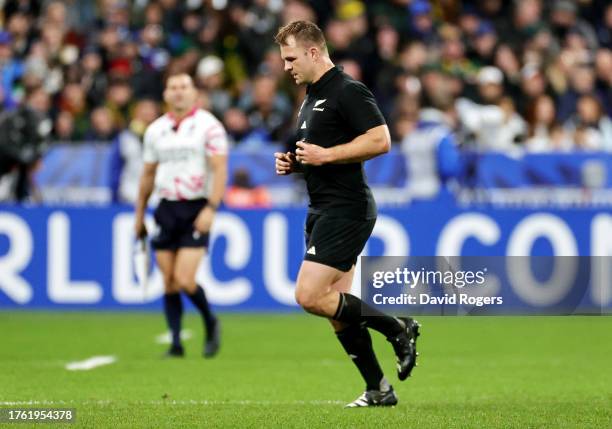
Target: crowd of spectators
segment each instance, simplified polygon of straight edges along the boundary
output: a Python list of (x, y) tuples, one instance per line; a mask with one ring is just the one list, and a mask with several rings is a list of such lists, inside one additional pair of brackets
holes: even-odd
[(148, 99), (160, 105), (164, 77), (170, 71), (183, 70), (193, 75), (201, 92), (201, 103), (223, 121), (236, 145), (258, 144), (290, 138), (293, 117), (302, 94), (287, 78), (272, 38), (279, 25), (298, 18), (317, 21), (328, 38), (332, 59), (373, 90), (390, 125), (394, 141), (400, 141), (418, 126), (419, 114), (424, 108), (441, 110), (452, 128), (461, 133), (461, 141), (499, 150), (518, 143), (533, 151), (612, 148), (612, 94), (612, 4), (603, 0), (473, 0), (382, 0), (378, 1), (338, 0), (187, 0), (90, 0), (4, 0), (2, 8), (0, 39), (0, 103), (4, 111), (17, 108), (29, 92), (42, 88), (50, 100), (48, 115), (53, 120), (52, 139), (66, 141), (111, 140), (127, 127), (137, 102)]
[(164, 78), (169, 72), (183, 71), (192, 75), (200, 92), (200, 103), (224, 123), (234, 146), (258, 146), (273, 142), (291, 142), (294, 117), (305, 92), (287, 77), (273, 37), (279, 26), (296, 19), (315, 20), (325, 32), (332, 60), (372, 89), (389, 124), (395, 143), (405, 141), (432, 117), (452, 133), (457, 144), (487, 150), (511, 150), (520, 146), (535, 152), (582, 150), (612, 150), (612, 4), (605, 0), (372, 0), (368, 1), (350, 0), (5, 0), (0, 2), (0, 107), (4, 114), (18, 109), (35, 92), (51, 123), (50, 140), (78, 143), (84, 141), (113, 141), (122, 135), (140, 137), (149, 120), (163, 110), (162, 93)]

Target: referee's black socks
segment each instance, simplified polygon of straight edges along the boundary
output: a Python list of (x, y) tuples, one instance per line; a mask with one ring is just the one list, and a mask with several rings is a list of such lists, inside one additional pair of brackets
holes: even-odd
[(194, 293), (192, 294), (187, 293), (187, 295), (196, 308), (197, 308), (201, 315), (205, 325), (207, 333), (207, 335), (210, 335), (216, 323), (216, 319), (213, 314), (205, 295), (203, 288), (198, 284)]
[(383, 384), (386, 384), (383, 372), (378, 362), (373, 349), (370, 335), (368, 329), (364, 326), (360, 324), (350, 325), (344, 329), (336, 333), (338, 339), (341, 344), (358, 369), (366, 383), (366, 390), (385, 390)]
[(180, 347), (181, 345), (180, 339), (181, 323), (183, 308), (180, 293), (166, 293), (164, 296), (164, 311), (169, 329), (170, 329), (172, 338), (172, 344), (173, 348)]
[[(340, 299), (339, 304), (333, 319), (351, 325), (359, 324), (364, 321), (366, 326), (380, 332), (388, 338), (394, 337), (401, 333), (404, 328), (400, 321), (393, 317), (386, 315), (373, 307), (369, 306), (360, 299), (348, 293), (340, 293)], [(368, 316), (362, 315), (362, 307), (367, 308)]]

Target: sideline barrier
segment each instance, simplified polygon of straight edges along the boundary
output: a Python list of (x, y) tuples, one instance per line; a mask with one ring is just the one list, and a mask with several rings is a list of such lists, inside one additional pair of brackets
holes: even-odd
[[(457, 182), (468, 188), (485, 189), (527, 189), (536, 188), (577, 189), (582, 188), (612, 190), (612, 154), (601, 152), (586, 152), (535, 154), (519, 153), (512, 156), (493, 152), (479, 153), (466, 151), (461, 153), (461, 166)], [(54, 145), (44, 158), (41, 170), (37, 174), (36, 179), (45, 202), (64, 204), (76, 203), (85, 204), (107, 204), (111, 202), (110, 144), (83, 143), (79, 145), (60, 144)], [(281, 146), (271, 144), (257, 149), (233, 148), (229, 158), (229, 178), (233, 178), (233, 172), (240, 168), (245, 168), (249, 171), (253, 184), (267, 186), (273, 189), (289, 189), (294, 181), (275, 175), (273, 152), (283, 150)], [(374, 187), (406, 190), (411, 187), (411, 172), (404, 154), (395, 145), (387, 155), (370, 160), (364, 165), (369, 183)], [(430, 164), (431, 154), (423, 153), (423, 164)], [(423, 171), (416, 173), (423, 180)]]

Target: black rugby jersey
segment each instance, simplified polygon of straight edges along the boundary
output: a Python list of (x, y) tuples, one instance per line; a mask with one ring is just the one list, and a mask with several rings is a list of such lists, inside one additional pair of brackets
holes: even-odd
[[(337, 67), (333, 67), (316, 82), (307, 86), (307, 94), (298, 114), (297, 129), (298, 140), (304, 140), (308, 143), (315, 144), (326, 148), (347, 143), (374, 127), (384, 125), (385, 121), (372, 94), (364, 84), (353, 79)], [(376, 217), (376, 204), (367, 183), (362, 161), (348, 164), (325, 164), (321, 166), (302, 165), (310, 199), (309, 213), (333, 215), (361, 219), (370, 219)]]

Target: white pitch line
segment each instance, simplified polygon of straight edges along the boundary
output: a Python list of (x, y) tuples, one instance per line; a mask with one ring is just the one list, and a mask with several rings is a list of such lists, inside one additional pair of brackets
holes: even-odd
[(65, 368), (70, 371), (89, 370), (102, 366), (112, 364), (116, 362), (117, 358), (114, 356), (94, 356), (90, 358), (82, 361), (78, 361), (70, 362), (65, 365)]
[[(213, 400), (153, 400), (149, 401), (128, 401), (129, 404), (136, 405), (176, 405), (180, 406), (185, 405), (198, 405), (209, 406), (232, 405), (278, 406), (295, 405), (336, 405), (345, 404), (347, 401), (333, 400), (318, 400), (272, 401), (250, 400), (229, 400), (225, 401)], [(117, 401), (108, 400), (88, 401), (69, 401), (31, 400), (29, 401), (0, 401), (0, 406), (46, 405), (110, 405)]]

